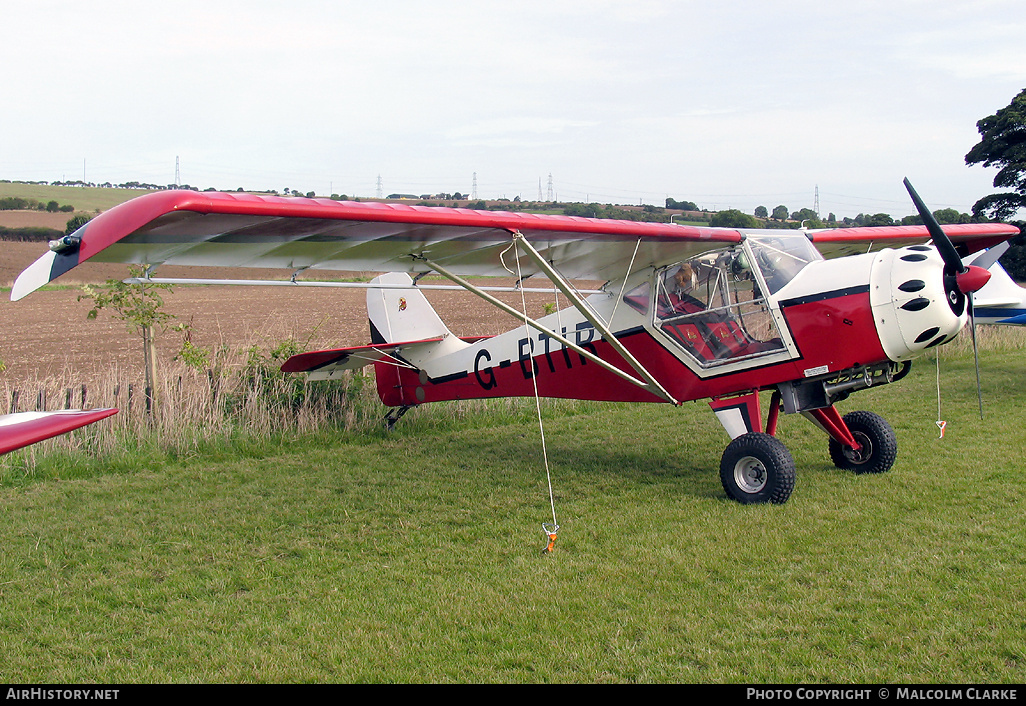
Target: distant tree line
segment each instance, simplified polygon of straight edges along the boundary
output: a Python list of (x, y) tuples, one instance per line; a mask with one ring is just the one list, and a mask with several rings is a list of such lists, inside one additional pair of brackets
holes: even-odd
[(10, 228), (0, 226), (0, 240), (8, 241), (35, 242), (47, 242), (59, 238), (64, 234), (61, 231), (54, 229), (39, 227), (30, 227)]
[(75, 210), (73, 205), (61, 205), (55, 200), (44, 203), (36, 199), (10, 196), (11, 197), (0, 197), (0, 210), (34, 210), (50, 212), (72, 212)]
[(69, 235), (86, 223), (91, 220), (91, 216), (84, 214), (79, 214), (68, 220), (64, 231), (42, 227), (25, 227), (13, 228), (0, 226), (0, 240), (9, 241), (34, 242), (46, 242), (57, 239), (64, 235)]
[(673, 209), (685, 211), (700, 211), (699, 207), (694, 202), (688, 201), (678, 201), (668, 196), (665, 201), (665, 207), (668, 209)]

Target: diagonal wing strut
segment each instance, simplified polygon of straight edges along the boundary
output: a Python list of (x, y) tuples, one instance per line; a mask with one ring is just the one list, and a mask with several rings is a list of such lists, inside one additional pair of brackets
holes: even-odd
[(571, 285), (535, 250), (521, 233), (513, 233), (514, 242), (522, 246), (555, 286), (568, 298), (573, 305), (600, 333), (605, 341), (613, 347), (642, 379), (638, 379), (613, 365), (508, 305), (429, 259), (422, 258), (427, 265), (463, 288), (518, 319), (536, 330), (549, 336), (615, 375), (675, 405), (680, 404), (632, 354), (627, 350), (603, 321), (591, 311), (586, 302), (580, 298)]

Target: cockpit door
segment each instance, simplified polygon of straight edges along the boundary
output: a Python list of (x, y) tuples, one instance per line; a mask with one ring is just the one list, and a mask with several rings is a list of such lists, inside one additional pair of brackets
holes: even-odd
[(764, 246), (753, 238), (729, 249), (717, 250), (656, 270), (649, 287), (651, 324), (654, 335), (665, 342), (670, 350), (702, 377), (785, 361), (798, 355), (772, 295), (801, 270), (786, 248)]

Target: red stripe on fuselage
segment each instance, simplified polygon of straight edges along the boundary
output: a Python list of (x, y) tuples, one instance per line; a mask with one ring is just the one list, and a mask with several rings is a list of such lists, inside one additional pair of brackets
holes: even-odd
[[(644, 329), (620, 337), (621, 342), (676, 399), (682, 402), (771, 387), (781, 382), (802, 379), (808, 370), (822, 368), (834, 372), (887, 360), (875, 330), (868, 291), (786, 306), (783, 313), (801, 356), (794, 360), (767, 365), (754, 358), (749, 369), (719, 374), (701, 378), (676, 357), (664, 344)], [(542, 397), (625, 402), (660, 402), (664, 400), (600, 367), (577, 353), (536, 332), (530, 343), (526, 336), (520, 341), (518, 358), (501, 360), (485, 346), (478, 351), (473, 369), (433, 381), (420, 371), (375, 364), (380, 397), (388, 407), (449, 400), (534, 396), (537, 382), (537, 394)], [(607, 342), (585, 342), (586, 348), (625, 372), (639, 378)]]

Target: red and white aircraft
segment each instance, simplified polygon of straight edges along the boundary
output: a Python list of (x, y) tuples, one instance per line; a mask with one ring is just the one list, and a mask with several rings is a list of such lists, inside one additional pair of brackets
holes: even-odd
[[(51, 244), (51, 250), (19, 276), (11, 294), (15, 301), (86, 260), (146, 264), (148, 276), (159, 264), (312, 269), (388, 272), (367, 285), (372, 341), (366, 346), (300, 354), (281, 369), (330, 380), (346, 369), (374, 363), (380, 398), (393, 409), (385, 420), (391, 425), (411, 406), (443, 400), (520, 396), (679, 404), (705, 398), (732, 439), (723, 455), (719, 474), (728, 496), (740, 502), (786, 502), (794, 487), (796, 470), (790, 453), (774, 435), (779, 413), (801, 413), (828, 434), (830, 455), (837, 466), (861, 473), (889, 470), (896, 456), (895, 433), (879, 415), (857, 410), (842, 417), (833, 405), (856, 391), (896, 380), (907, 373), (912, 357), (952, 339), (966, 323), (966, 296), (986, 282), (987, 270), (963, 266), (960, 256), (999, 244), (1019, 231), (1001, 223), (940, 226), (908, 186), (927, 225), (818, 231), (719, 229), (681, 225), (238, 194), (167, 191), (139, 197), (98, 216), (73, 235)], [(519, 327), (486, 339), (455, 337), (431, 307), (414, 277), (435, 272), (519, 319)], [(466, 278), (512, 275), (521, 283), (535, 276), (547, 277), (568, 308), (536, 320), (495, 298), (487, 287)], [(605, 281), (600, 290), (588, 293), (575, 289), (574, 280)], [(764, 427), (759, 392), (772, 392)], [(324, 286), (330, 283), (296, 281), (287, 286)]]

